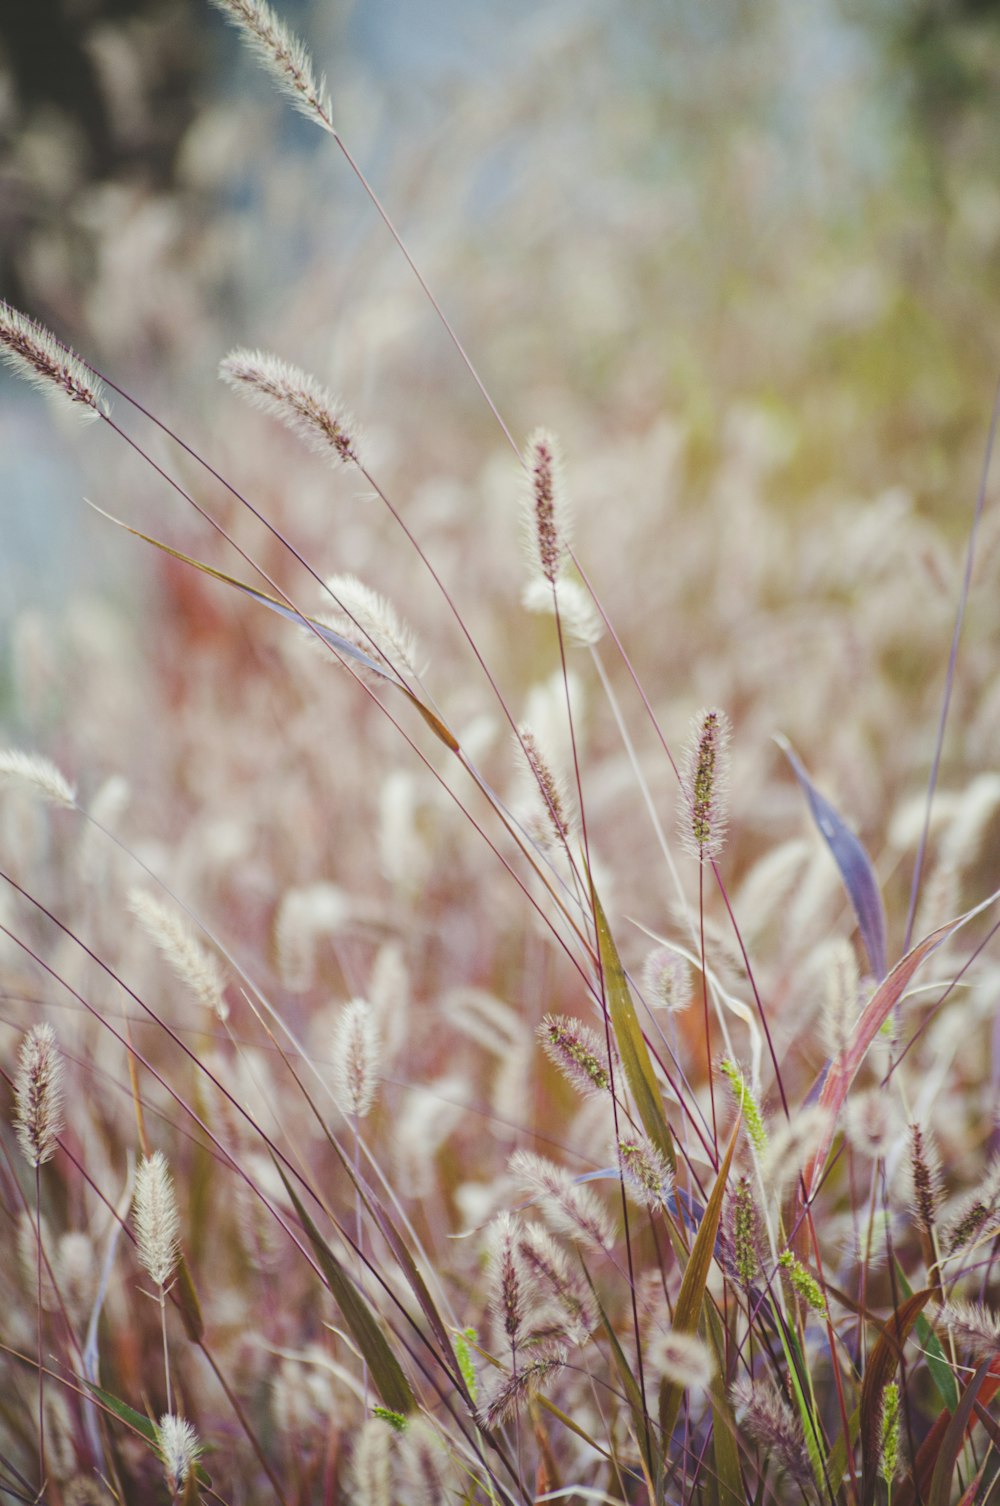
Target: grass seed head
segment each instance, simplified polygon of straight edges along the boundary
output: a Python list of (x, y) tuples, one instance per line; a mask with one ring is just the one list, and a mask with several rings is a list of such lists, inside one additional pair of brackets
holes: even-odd
[(179, 1258), (179, 1217), (173, 1185), (165, 1156), (157, 1149), (152, 1156), (143, 1158), (137, 1173), (134, 1201), (134, 1222), (140, 1261), (157, 1286), (165, 1288), (173, 1275)]
[(15, 1123), (18, 1142), (25, 1157), (31, 1166), (37, 1167), (49, 1160), (55, 1152), (57, 1139), (63, 1126), (62, 1083), (62, 1065), (53, 1028), (45, 1023), (33, 1027), (22, 1044), (15, 1087)]
[(332, 112), (323, 77), (317, 80), (310, 55), (304, 45), (284, 24), (264, 0), (211, 0), (217, 7), (241, 32), (250, 49), (258, 56), (283, 91), (301, 113), (327, 131), (336, 134), (332, 122)]
[(18, 374), (49, 395), (73, 405), (74, 411), (85, 419), (108, 416), (109, 409), (100, 381), (79, 357), (40, 324), (17, 311), (5, 302), (0, 302), (0, 358)]
[(681, 840), (686, 850), (701, 861), (716, 861), (723, 851), (728, 819), (729, 759), (731, 734), (729, 720), (724, 711), (715, 708), (701, 712), (693, 722), (682, 774), (682, 798), (678, 818)]
[[(314, 378), (300, 369), (270, 354), (240, 348), (230, 353), (220, 364), (220, 377), (253, 407), (275, 418), (296, 435), (315, 453), (345, 464), (358, 464), (355, 437), (356, 426), (337, 400)], [(226, 0), (215, 0), (224, 5)]]

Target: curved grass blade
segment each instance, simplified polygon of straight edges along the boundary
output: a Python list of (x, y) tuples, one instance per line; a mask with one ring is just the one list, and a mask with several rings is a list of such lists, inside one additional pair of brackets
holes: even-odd
[[(944, 1409), (938, 1416), (921, 1444), (911, 1470), (894, 1492), (894, 1506), (914, 1506), (914, 1502), (926, 1502), (943, 1446), (943, 1440), (955, 1417), (948, 1409)], [(981, 1407), (987, 1407), (1000, 1388), (1000, 1355), (984, 1362), (984, 1373), (977, 1387), (971, 1387), (977, 1418)]]
[(372, 1312), (348, 1274), (332, 1252), (306, 1211), (279, 1163), (274, 1161), (333, 1296), (368, 1368), (373, 1383), (386, 1407), (405, 1416), (415, 1410), (416, 1401), (408, 1381)]
[[(728, 1177), (742, 1120), (737, 1116), (726, 1152), (721, 1164), (686, 1265), (675, 1307), (673, 1325), (675, 1330), (689, 1334), (696, 1333), (700, 1322), (708, 1278), (714, 1254)], [(683, 1386), (664, 1380), (661, 1384), (659, 1402), (659, 1415), (665, 1448), (675, 1426), (683, 1395)]]
[(873, 975), (879, 981), (886, 975), (886, 923), (884, 907), (873, 865), (862, 843), (847, 826), (834, 807), (817, 791), (803, 765), (787, 740), (779, 736), (776, 740), (785, 754), (808, 801), (813, 818), (836, 862), (856, 916)]
[(928, 1506), (950, 1506), (952, 1477), (962, 1449), (981, 1385), (996, 1360), (987, 1357), (980, 1365), (966, 1389), (955, 1412), (951, 1418), (945, 1431), (937, 1457), (928, 1497)]
[(716, 1371), (710, 1385), (713, 1425), (712, 1445), (715, 1473), (708, 1486), (719, 1506), (744, 1506), (746, 1496), (740, 1468), (736, 1426), (727, 1386), (725, 1334), (720, 1317), (714, 1306), (710, 1303), (706, 1308), (707, 1327), (716, 1359)]
[(628, 1084), (645, 1131), (674, 1171), (677, 1165), (672, 1136), (664, 1116), (660, 1091), (620, 958), (602, 906), (595, 890), (591, 884), (601, 966), (608, 1011)]
[[(959, 1389), (954, 1373), (937, 1336), (924, 1314), (920, 1312), (916, 1321), (917, 1340), (926, 1358), (929, 1374), (941, 1402), (950, 1412), (954, 1412), (959, 1402)], [(896, 1260), (896, 1280), (905, 1299), (912, 1295), (912, 1290), (902, 1269)]]
[(90, 506), (104, 518), (164, 553), (219, 581), (236, 589), (283, 618), (299, 626), (307, 626), (339, 654), (401, 691), (411, 703), (438, 738), (453, 752), (459, 752), (460, 744), (441, 718), (406, 685), (395, 671), (387, 668), (341, 634), (270, 595), (232, 576), (190, 556), (125, 523), (91, 502)]
[(643, 1397), (632, 1366), (622, 1348), (614, 1327), (606, 1313), (585, 1265), (583, 1269), (601, 1321), (632, 1417), (636, 1437), (648, 1476), (652, 1479), (659, 1479), (662, 1473), (664, 1461), (643, 1403)]

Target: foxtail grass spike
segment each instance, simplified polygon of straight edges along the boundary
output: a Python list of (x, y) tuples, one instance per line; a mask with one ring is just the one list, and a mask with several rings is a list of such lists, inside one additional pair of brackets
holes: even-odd
[(701, 712), (693, 723), (684, 766), (679, 824), (681, 839), (686, 850), (701, 861), (714, 861), (722, 854), (728, 819), (728, 795), (730, 727), (728, 717), (719, 708)]

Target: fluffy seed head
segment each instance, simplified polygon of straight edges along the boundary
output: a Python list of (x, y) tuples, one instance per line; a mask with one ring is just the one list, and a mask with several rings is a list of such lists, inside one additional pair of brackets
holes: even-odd
[(565, 847), (571, 828), (570, 820), (566, 812), (563, 785), (553, 770), (551, 763), (544, 755), (533, 731), (529, 727), (521, 725), (518, 734), (518, 750), (522, 754), (535, 791), (541, 798), (548, 826), (558, 845)]
[(798, 1110), (789, 1121), (785, 1121), (772, 1130), (761, 1166), (762, 1175), (766, 1183), (780, 1196), (789, 1183), (799, 1176), (808, 1161), (816, 1152), (823, 1140), (830, 1122), (829, 1112), (817, 1103)]
[(725, 712), (718, 709), (704, 710), (694, 721), (685, 759), (682, 783), (682, 800), (678, 818), (681, 840), (687, 851), (702, 861), (718, 859), (723, 849), (728, 816), (728, 795), (730, 724)]
[(354, 1499), (366, 1506), (390, 1506), (392, 1498), (392, 1453), (394, 1437), (391, 1427), (379, 1418), (370, 1418), (362, 1427), (357, 1437), (352, 1460), (352, 1471), (355, 1489)]
[(679, 1013), (689, 1006), (692, 996), (690, 972), (687, 962), (666, 947), (658, 947), (649, 953), (645, 961), (642, 974), (644, 990), (650, 1004), (673, 1013)]
[(133, 889), (128, 896), (128, 907), (162, 954), (176, 975), (204, 1006), (224, 1022), (228, 1018), (229, 1010), (224, 998), (225, 981), (216, 960), (192, 937), (183, 921), (170, 907), (160, 902), (145, 890)]
[(18, 374), (47, 394), (62, 398), (73, 404), (76, 412), (85, 419), (107, 416), (109, 409), (100, 382), (74, 352), (59, 341), (41, 325), (17, 311), (5, 302), (0, 302), (0, 357)]
[(551, 1161), (526, 1151), (518, 1151), (510, 1158), (509, 1169), (516, 1182), (537, 1196), (547, 1219), (558, 1230), (579, 1239), (604, 1254), (612, 1254), (614, 1245), (613, 1226), (602, 1204), (591, 1190), (576, 1183), (568, 1172)]
[(525, 493), (525, 533), (531, 567), (550, 587), (554, 585), (562, 570), (569, 540), (568, 519), (561, 473), (561, 459), (556, 438), (546, 430), (538, 429), (530, 437), (524, 453), (524, 459), (528, 483)]
[(836, 938), (830, 949), (825, 977), (826, 1008), (823, 1015), (825, 1043), (831, 1057), (837, 1057), (849, 1043), (858, 1017), (860, 981), (856, 955), (852, 944), (845, 938)]
[(1000, 1158), (994, 1156), (981, 1183), (955, 1207), (943, 1236), (944, 1245), (949, 1254), (954, 1253), (978, 1237), (987, 1237), (1000, 1225)]
[(334, 1046), (334, 1091), (342, 1112), (359, 1120), (369, 1113), (374, 1102), (379, 1061), (379, 1044), (377, 1028), (370, 1008), (366, 1001), (357, 998), (344, 1007), (337, 1025)]
[(0, 780), (7, 784), (28, 790), (52, 804), (72, 808), (76, 805), (75, 791), (56, 766), (44, 757), (15, 750), (0, 751)]
[(47, 1023), (32, 1028), (22, 1044), (15, 1088), (15, 1122), (18, 1141), (25, 1157), (31, 1166), (38, 1167), (52, 1157), (63, 1122), (62, 1107), (62, 1066), (57, 1047), (55, 1033)]
[(738, 1414), (737, 1420), (773, 1459), (775, 1463), (801, 1485), (810, 1486), (813, 1480), (802, 1431), (790, 1408), (770, 1382), (741, 1378), (732, 1386), (730, 1395)]
[(518, 1250), (519, 1225), (515, 1217), (502, 1212), (494, 1221), (490, 1233), (490, 1305), (512, 1347), (516, 1346), (520, 1338), (529, 1302), (527, 1275)]
[(218, 9), (238, 27), (251, 50), (257, 55), (298, 110), (325, 130), (335, 134), (331, 119), (332, 111), (326, 92), (324, 79), (316, 80), (310, 55), (304, 46), (275, 14), (265, 0), (212, 0)]
[(332, 577), (325, 586), (347, 617), (347, 629), (332, 624), (349, 638), (352, 630), (361, 630), (365, 652), (371, 652), (373, 647), (381, 657), (398, 669), (403, 668), (414, 674), (419, 673), (417, 640), (407, 625), (402, 622), (391, 603), (384, 597), (353, 576), (347, 574)]
[(597, 1317), (591, 1292), (582, 1274), (570, 1267), (564, 1253), (546, 1229), (531, 1223), (524, 1230), (519, 1241), (518, 1250), (526, 1268), (540, 1287), (553, 1297), (566, 1317), (568, 1336), (574, 1343), (584, 1343), (597, 1325)]
[(409, 1506), (438, 1506), (449, 1497), (446, 1490), (446, 1460), (436, 1432), (425, 1418), (419, 1416), (409, 1418), (405, 1432), (400, 1439), (399, 1452), (402, 1497)]
[(606, 1046), (594, 1030), (574, 1018), (560, 1015), (545, 1015), (537, 1032), (547, 1056), (581, 1094), (607, 1093), (612, 1085)]
[[(334, 398), (316, 379), (292, 365), (264, 352), (236, 349), (219, 364), (221, 378), (254, 407), (277, 419), (304, 441), (311, 450), (328, 458), (335, 457), (344, 463), (359, 463), (353, 440), (353, 422)], [(221, 5), (227, 0), (214, 0)]]
[(588, 647), (600, 641), (604, 631), (604, 622), (591, 597), (581, 582), (569, 575), (563, 574), (557, 579), (555, 592), (547, 579), (535, 575), (523, 588), (521, 600), (525, 609), (533, 613), (554, 615), (557, 609), (564, 634), (577, 646)]
[(1000, 1317), (983, 1303), (955, 1301), (938, 1307), (935, 1313), (936, 1322), (952, 1335), (958, 1346), (979, 1361), (1000, 1353)]
[(163, 1414), (156, 1428), (156, 1447), (163, 1465), (166, 1482), (172, 1496), (176, 1496), (183, 1489), (189, 1474), (203, 1451), (194, 1428), (187, 1420), (172, 1414)]
[(619, 1165), (626, 1189), (638, 1203), (651, 1209), (665, 1209), (668, 1205), (674, 1186), (673, 1172), (660, 1152), (645, 1133), (630, 1130), (619, 1138), (617, 1148)]
[(179, 1218), (173, 1186), (166, 1160), (161, 1151), (155, 1151), (151, 1157), (145, 1157), (138, 1169), (134, 1200), (134, 1222), (140, 1261), (155, 1283), (161, 1288), (166, 1287), (176, 1267), (179, 1256)]
[(942, 1180), (940, 1162), (935, 1145), (919, 1124), (910, 1123), (910, 1170), (914, 1215), (918, 1226), (926, 1235), (931, 1233), (935, 1225), (942, 1194)]
[(520, 1366), (516, 1372), (505, 1377), (495, 1389), (489, 1401), (480, 1413), (480, 1420), (485, 1429), (492, 1430), (515, 1417), (537, 1393), (551, 1376), (565, 1364), (565, 1353), (561, 1350), (554, 1350), (551, 1354), (541, 1355)]
[(652, 1369), (670, 1382), (691, 1390), (705, 1390), (711, 1382), (715, 1369), (715, 1364), (709, 1347), (695, 1335), (674, 1329), (656, 1333), (648, 1347), (648, 1359)]
[(886, 1156), (894, 1144), (901, 1129), (893, 1101), (883, 1091), (873, 1090), (852, 1096), (848, 1101), (845, 1114), (845, 1131), (848, 1139), (854, 1149), (872, 1160), (877, 1160)]

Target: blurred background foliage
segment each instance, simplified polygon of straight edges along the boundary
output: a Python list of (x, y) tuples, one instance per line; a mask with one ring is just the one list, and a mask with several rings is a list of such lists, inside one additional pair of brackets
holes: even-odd
[[(543, 422), (562, 434), (580, 507), (582, 544), (647, 683), (689, 702), (723, 700), (738, 719), (761, 695), (759, 734), (814, 735), (865, 820), (899, 773), (909, 791), (923, 776), (996, 377), (1000, 260), (1000, 6), (959, 0), (861, 5), (854, 0), (690, 0), (490, 5), (456, 0), (287, 0), (280, 10), (328, 74), (338, 125), (442, 300), (518, 439)], [(447, 574), (465, 571), (465, 606), (506, 606), (483, 632), (519, 684), (538, 674), (550, 630), (516, 612), (517, 578), (487, 568), (512, 548), (514, 481), (494, 424), (343, 159), (275, 91), (207, 0), (13, 0), (1, 10), (0, 287), (165, 417), (292, 535), (319, 570), (351, 569), (389, 590), (388, 535), (369, 510), (333, 511), (354, 492), (218, 390), (216, 362), (233, 344), (262, 345), (322, 376), (363, 420), (376, 466)], [(218, 595), (153, 562), (78, 506), (81, 490), (193, 552), (233, 565), (156, 480), (105, 433), (59, 449), (38, 398), (5, 384), (0, 412), (4, 522), (3, 593), (9, 615), (100, 577), (133, 594), (150, 568), (166, 591), (162, 620), (140, 615), (164, 655), (212, 637)], [(957, 713), (974, 723), (991, 676), (994, 615), (983, 600), (967, 702)], [(841, 691), (865, 678), (872, 694), (848, 731), (833, 714)], [(395, 579), (421, 627), (432, 612), (404, 567)], [(198, 495), (231, 524), (236, 510), (198, 481)], [(285, 562), (240, 522), (245, 541), (278, 570)], [(978, 759), (995, 719), (983, 712), (976, 746), (955, 755)], [(899, 725), (921, 729), (900, 747)]]
[[(281, 9), (329, 72), (339, 124), (420, 254), (446, 264), (451, 305), (503, 407), (530, 425), (539, 391), (553, 385), (600, 411), (603, 422), (640, 424), (659, 411), (681, 416), (710, 460), (734, 399), (764, 406), (794, 449), (779, 488), (789, 501), (822, 478), (844, 488), (871, 485), (874, 463), (937, 511), (969, 498), (996, 370), (1000, 7), (988, 0), (718, 3), (468, 4), (289, 0)], [(213, 9), (200, 0), (9, 0), (0, 13), (0, 285), (6, 295), (136, 380), (197, 381), (198, 363), (289, 297), (306, 270), (322, 267), (328, 293), (343, 301), (377, 258), (389, 330), (423, 317), (343, 164), (265, 88)], [(438, 337), (429, 333), (418, 359), (432, 393), (446, 371), (448, 401), (475, 404)], [(336, 339), (337, 305), (314, 310)], [(303, 215), (303, 192), (324, 209)]]

